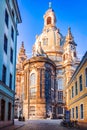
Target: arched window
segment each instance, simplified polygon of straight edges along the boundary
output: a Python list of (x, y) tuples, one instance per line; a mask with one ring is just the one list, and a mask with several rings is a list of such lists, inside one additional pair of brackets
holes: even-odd
[(58, 90), (62, 90), (63, 88), (63, 78), (59, 78), (58, 81)]
[(50, 24), (51, 24), (51, 17), (48, 17), (47, 20), (47, 25)]
[(36, 84), (36, 77), (35, 73), (32, 73), (30, 77), (30, 86), (35, 86)]
[(74, 57), (76, 57), (76, 52), (73, 52)]
[(45, 92), (47, 100), (49, 100), (49, 99), (51, 96), (51, 75), (49, 71), (46, 71), (45, 74), (45, 87), (46, 91)]

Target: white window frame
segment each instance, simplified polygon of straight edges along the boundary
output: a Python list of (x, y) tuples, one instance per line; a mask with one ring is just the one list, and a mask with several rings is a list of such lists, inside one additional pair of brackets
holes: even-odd
[(58, 90), (63, 90), (63, 78), (58, 78)]
[[(84, 118), (84, 104), (82, 102), (80, 105), (80, 119), (83, 120)], [(83, 118), (81, 118), (81, 105), (83, 105)]]
[[(77, 114), (77, 112), (75, 111), (76, 112), (76, 119), (78, 119)], [(75, 110), (77, 109), (78, 111), (78, 106), (76, 106)], [(79, 114), (78, 113), (78, 115), (79, 115)]]

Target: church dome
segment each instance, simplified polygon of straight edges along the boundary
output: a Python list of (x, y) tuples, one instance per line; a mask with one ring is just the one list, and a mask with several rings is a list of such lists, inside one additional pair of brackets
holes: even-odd
[(37, 53), (38, 49), (38, 44), (41, 43), (42, 50), (48, 55), (48, 53), (59, 51), (62, 49), (60, 49), (61, 47), (64, 43), (64, 38), (62, 34), (61, 34), (59, 30), (56, 26), (56, 18), (54, 10), (50, 7), (49, 8), (44, 15), (44, 25), (42, 33), (38, 36), (36, 36), (36, 40), (34, 46), (33, 45), (34, 49), (35, 50), (33, 51)]

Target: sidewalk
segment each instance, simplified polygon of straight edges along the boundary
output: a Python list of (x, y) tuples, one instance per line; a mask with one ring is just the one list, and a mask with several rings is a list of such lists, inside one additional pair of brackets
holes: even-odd
[(23, 121), (18, 121), (18, 119), (15, 119), (14, 121), (14, 125), (6, 126), (2, 128), (0, 128), (0, 130), (16, 130), (21, 127), (22, 127), (26, 124), (26, 120), (25, 122)]

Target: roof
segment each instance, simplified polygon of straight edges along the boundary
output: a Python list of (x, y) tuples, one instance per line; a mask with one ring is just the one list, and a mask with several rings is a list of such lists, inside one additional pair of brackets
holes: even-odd
[(68, 85), (69, 86), (72, 82), (82, 67), (85, 62), (87, 62), (87, 50), (84, 56), (83, 56), (81, 61), (77, 68), (73, 74), (72, 77), (69, 82)]

